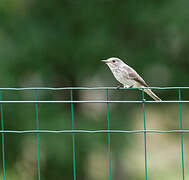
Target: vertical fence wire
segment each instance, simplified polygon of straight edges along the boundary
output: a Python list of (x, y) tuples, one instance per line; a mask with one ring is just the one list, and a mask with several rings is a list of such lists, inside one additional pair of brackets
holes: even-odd
[(146, 115), (145, 106), (145, 100), (144, 93), (144, 89), (142, 89), (142, 96), (143, 104), (142, 102), (143, 110), (144, 124), (144, 131), (145, 129), (144, 136), (144, 143), (145, 157), (145, 179), (147, 180), (147, 144), (146, 129), (146, 117), (145, 113)]
[[(111, 147), (110, 142), (111, 144), (110, 137), (111, 135), (109, 131), (108, 134), (108, 151), (109, 165), (109, 179), (111, 180), (112, 179), (111, 176)], [(110, 117), (109, 112), (110, 114), (109, 109), (109, 103), (107, 102), (107, 118), (108, 126), (108, 130), (110, 130)], [(106, 91), (106, 97), (107, 101), (109, 100), (109, 96), (108, 89)]]
[[(38, 161), (38, 180), (40, 180), (40, 150), (39, 137), (39, 133), (37, 133), (37, 147)], [(39, 114), (38, 105), (39, 104), (35, 103), (35, 107), (36, 119), (36, 126), (38, 132), (39, 129)], [(38, 99), (37, 89), (36, 91), (35, 89), (35, 101), (39, 100)]]
[[(182, 149), (184, 149), (183, 145), (184, 147), (183, 143), (184, 145), (183, 140), (183, 132), (181, 132), (181, 147), (182, 161), (182, 172), (183, 180), (185, 179), (184, 172), (184, 150)], [(183, 130), (182, 114), (181, 103), (182, 98), (181, 97), (181, 89), (179, 89), (179, 102), (180, 100), (179, 104), (180, 116), (180, 129)]]
[[(74, 176), (74, 180), (76, 180), (76, 160), (75, 153), (76, 155), (75, 150), (75, 134), (73, 131), (72, 135), (73, 147), (73, 164)], [(70, 93), (71, 103), (72, 101), (71, 106), (72, 120), (72, 130), (76, 129), (75, 128), (74, 117), (74, 108), (72, 100), (73, 102), (73, 93), (71, 88)]]
[[(2, 152), (3, 166), (3, 179), (5, 180), (6, 179), (5, 176), (5, 142), (4, 144), (5, 141), (4, 132), (2, 132)], [(0, 104), (1, 112), (1, 121), (2, 131), (4, 131), (4, 124), (3, 109), (3, 104)], [(2, 99), (2, 91), (0, 91), (0, 99), (2, 102), (3, 97)]]

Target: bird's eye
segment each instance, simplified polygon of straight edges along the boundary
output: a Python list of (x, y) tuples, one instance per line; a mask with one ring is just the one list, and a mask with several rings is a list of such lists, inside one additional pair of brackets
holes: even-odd
[(114, 63), (115, 63), (115, 60), (111, 61)]

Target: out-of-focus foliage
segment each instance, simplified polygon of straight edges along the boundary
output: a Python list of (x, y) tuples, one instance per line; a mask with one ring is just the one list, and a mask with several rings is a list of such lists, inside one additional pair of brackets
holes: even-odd
[[(1, 23), (0, 30), (0, 34), (1, 46), (0, 51), (1, 65), (0, 78), (1, 86), (23, 86), (23, 81), (27, 85), (42, 85), (40, 84), (59, 86), (78, 84), (87, 76), (99, 73), (99, 69), (102, 65), (98, 60), (112, 56), (117, 56), (127, 61), (128, 64), (132, 66), (153, 83), (153, 79), (147, 76), (150, 73), (154, 72), (156, 86), (165, 85), (187, 85), (188, 79), (187, 75), (189, 66), (188, 55), (188, 44), (189, 40), (188, 36), (189, 26), (187, 22), (188, 14), (187, 5), (188, 1), (140, 1), (133, 0), (120, 2), (110, 0), (96, 1), (88, 1), (80, 0), (76, 2), (72, 0), (56, 1), (41, 1), (22, 0), (18, 2), (11, 0), (2, 0), (0, 7), (0, 19)], [(36, 83), (37, 74), (41, 77), (41, 81)]]
[[(19, 87), (42, 86), (58, 87), (71, 86), (117, 86), (108, 68), (99, 61), (112, 56), (119, 57), (135, 69), (138, 73), (142, 75), (148, 84), (152, 86), (188, 86), (189, 58), (188, 54), (189, 40), (188, 8), (189, 2), (184, 0), (177, 1), (173, 0), (146, 0), (142, 1), (132, 0), (123, 1), (105, 0), (86, 1), (82, 0), (59, 0), (55, 1), (35, 0), (1, 0), (0, 5), (0, 87)], [(71, 134), (65, 135), (47, 135), (40, 135), (41, 153), (41, 179), (72, 179), (73, 175), (72, 162), (72, 139)], [(76, 135), (77, 179), (107, 179), (107, 145), (107, 135), (83, 135)], [(5, 135), (7, 179), (36, 179), (37, 170), (36, 147), (36, 137), (29, 135), (12, 135)], [(40, 129), (71, 129), (71, 115), (69, 105), (39, 105)], [(35, 105), (17, 105), (4, 105), (5, 129), (35, 129)], [(75, 106), (76, 129), (107, 129), (106, 114), (106, 106), (80, 106)], [(133, 136), (112, 136), (113, 159), (113, 176), (117, 179), (143, 179), (143, 175), (135, 173), (131, 175), (124, 166), (120, 164), (121, 153), (129, 152), (129, 148), (124, 148), (134, 146), (132, 142)], [(136, 114), (136, 105), (111, 106), (111, 129), (131, 129), (136, 119), (131, 115)], [(40, 92), (39, 98), (47, 100), (64, 99), (70, 99), (69, 91), (52, 92)], [(15, 92), (3, 93), (4, 99), (34, 99), (34, 92)], [(105, 98), (104, 92), (95, 93), (74, 91), (74, 99), (92, 98)], [(125, 95), (125, 91), (118, 94), (114, 92), (110, 93), (111, 98), (139, 98), (139, 93), (131, 92)], [(178, 99), (178, 92), (158, 91), (159, 95), (164, 99)], [(184, 98), (189, 98), (188, 93), (184, 93)], [(177, 115), (173, 116), (178, 119)], [(101, 160), (99, 162), (93, 160)]]

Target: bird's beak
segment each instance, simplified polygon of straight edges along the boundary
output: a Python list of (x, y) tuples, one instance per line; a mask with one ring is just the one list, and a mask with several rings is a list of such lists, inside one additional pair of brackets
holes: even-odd
[(102, 62), (107, 63), (108, 63), (108, 60), (102, 60)]

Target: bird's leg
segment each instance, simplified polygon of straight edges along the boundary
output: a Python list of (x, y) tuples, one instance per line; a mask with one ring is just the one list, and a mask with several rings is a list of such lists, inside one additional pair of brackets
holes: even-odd
[(133, 88), (134, 85), (132, 85), (127, 88)]
[(120, 85), (115, 89), (120, 90), (118, 89), (125, 87), (122, 85)]

